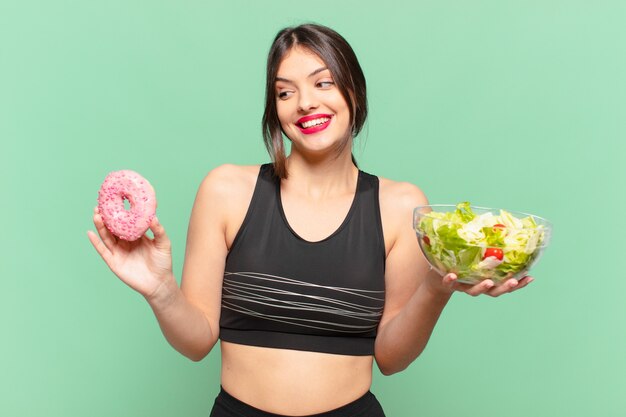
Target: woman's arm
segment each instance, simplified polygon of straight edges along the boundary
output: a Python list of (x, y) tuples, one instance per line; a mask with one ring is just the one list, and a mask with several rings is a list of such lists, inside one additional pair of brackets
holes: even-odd
[(87, 233), (91, 242), (113, 272), (129, 286), (144, 296), (153, 310), (165, 337), (176, 350), (193, 360), (200, 360), (208, 354), (218, 339), (222, 281), (225, 261), (228, 251), (227, 244), (229, 236), (235, 234), (234, 225), (242, 222), (252, 191), (254, 175), (250, 169), (226, 165), (215, 169), (208, 174), (199, 187), (190, 218), (182, 279), (180, 289), (172, 272), (171, 243), (163, 227), (155, 217), (151, 226), (155, 239), (144, 236), (136, 242), (119, 241), (107, 230), (98, 214), (94, 214), (94, 223), (101, 239), (91, 232)]
[(226, 215), (223, 203), (229, 200), (229, 189), (225, 187), (224, 180), (229, 181), (223, 167), (219, 167), (208, 174), (199, 187), (191, 214), (188, 229), (185, 256), (180, 289), (174, 279), (169, 280), (153, 294), (146, 298), (152, 308), (164, 335), (170, 344), (182, 354), (197, 362), (207, 355), (218, 340), (219, 332), (219, 315), (222, 277), (227, 250), (225, 236)]
[(200, 360), (206, 356), (218, 340), (222, 285), (225, 263), (230, 244), (243, 220), (252, 196), (258, 167), (242, 167), (231, 165), (222, 165), (209, 173), (200, 186), (192, 211), (188, 231), (184, 265), (180, 289), (171, 285), (149, 300), (165, 336), (172, 346), (192, 360)]
[(385, 272), (386, 291), (385, 308), (378, 331), (375, 347), (375, 358), (382, 373), (388, 375), (398, 372), (406, 368), (423, 350), (442, 311), (450, 297), (451, 293), (432, 294), (425, 291), (421, 284), (429, 271), (429, 267), (420, 250), (415, 233), (412, 229), (412, 211), (416, 206), (428, 204), (426, 197), (417, 187), (407, 183), (400, 183), (381, 179), (380, 188), (380, 202), (385, 240), (388, 247)]
[(428, 263), (422, 253), (413, 227), (413, 210), (416, 206), (429, 204), (423, 193), (414, 185), (381, 179), (380, 196), (381, 212), (385, 237), (388, 247), (385, 278), (386, 286), (385, 309), (379, 327), (375, 348), (375, 358), (382, 373), (387, 375), (402, 371), (421, 354), (427, 343), (441, 313), (454, 292), (461, 291), (473, 296), (484, 294), (495, 296), (521, 288), (528, 284), (532, 279), (528, 276), (519, 282), (513, 279), (496, 288), (490, 279), (473, 286), (456, 282), (456, 277), (453, 273), (442, 277), (430, 268)]

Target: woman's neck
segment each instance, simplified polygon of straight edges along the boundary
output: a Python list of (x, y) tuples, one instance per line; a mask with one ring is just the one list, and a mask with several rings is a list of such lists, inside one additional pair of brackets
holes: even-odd
[(300, 154), (292, 152), (286, 161), (286, 165), (288, 173), (288, 178), (282, 181), (282, 186), (285, 191), (290, 192), (296, 192), (299, 194), (304, 194), (313, 199), (325, 198), (330, 196), (347, 193), (354, 193), (355, 188), (358, 175), (358, 169), (352, 161), (352, 156), (349, 148), (336, 158), (326, 158), (319, 160), (305, 159)]

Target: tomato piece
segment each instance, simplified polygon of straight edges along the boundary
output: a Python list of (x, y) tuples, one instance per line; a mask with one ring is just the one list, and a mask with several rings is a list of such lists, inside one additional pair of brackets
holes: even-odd
[(492, 226), (495, 228), (501, 228), (503, 229), (507, 227), (503, 224), (496, 224)]
[(483, 258), (483, 260), (487, 258), (488, 257), (494, 257), (498, 259), (498, 260), (502, 260), (503, 258), (503, 250), (498, 248), (491, 248), (491, 247), (486, 249)]
[(428, 236), (426, 235), (423, 236), (423, 241), (428, 245), (430, 246), (430, 240)]

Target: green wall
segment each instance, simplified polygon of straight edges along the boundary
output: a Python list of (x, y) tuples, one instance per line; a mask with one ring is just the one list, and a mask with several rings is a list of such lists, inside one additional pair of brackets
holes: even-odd
[(200, 363), (191, 362), (174, 351), (163, 338), (148, 305), (109, 271), (86, 239), (99, 186), (109, 171), (133, 168), (153, 182), (159, 198), (158, 214), (173, 242), (175, 273), (181, 275), (188, 219), (198, 185), (208, 171), (223, 163), (250, 164), (268, 161), (259, 133), (263, 101), (265, 55), (275, 34), (282, 26), (313, 21), (333, 27), (352, 42), (368, 79), (371, 118), (355, 149), (361, 168), (376, 175), (418, 184), (434, 204), (462, 201), (534, 213), (554, 221), (553, 242), (532, 273), (536, 280), (525, 290), (496, 299), (455, 295), (442, 317), (424, 354), (406, 371), (388, 378), (376, 373), (373, 389), (390, 417), (437, 416), (625, 416), (626, 286), (623, 269), (624, 243), (626, 104), (626, 4), (622, 1), (393, 1), (370, 3), (359, 1), (106, 1), (0, 0), (0, 279), (0, 416), (206, 416), (219, 386), (219, 350)]

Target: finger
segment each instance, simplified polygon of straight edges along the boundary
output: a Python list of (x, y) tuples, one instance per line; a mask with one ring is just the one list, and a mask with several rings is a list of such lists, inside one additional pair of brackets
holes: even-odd
[(164, 228), (161, 224), (156, 215), (152, 220), (149, 227), (152, 232), (154, 236), (154, 242), (155, 246), (159, 249), (169, 250), (171, 246), (171, 243), (166, 233)]
[(93, 220), (95, 226), (101, 239), (108, 249), (108, 250), (112, 252), (114, 248), (117, 243), (117, 239), (106, 227), (103, 221), (101, 216), (98, 211), (97, 206), (94, 211), (94, 215)]
[(492, 288), (494, 287), (494, 282), (490, 279), (486, 279), (472, 286), (467, 290), (465, 292), (470, 295), (474, 297), (487, 292)]
[(451, 273), (444, 276), (443, 281), (444, 286), (450, 286), (453, 291), (455, 291), (467, 293), (472, 287), (473, 285), (458, 281), (458, 277), (455, 273)]
[(519, 290), (520, 289), (525, 287), (535, 280), (533, 279), (535, 278), (528, 276), (525, 277), (519, 280), (518, 285), (513, 288), (510, 292)]
[(516, 286), (509, 290), (509, 292), (513, 292), (525, 287), (531, 282), (527, 280), (523, 281), (520, 280)]
[(496, 297), (506, 293), (508, 293), (520, 286), (519, 282), (515, 279), (509, 279), (509, 280), (494, 288), (490, 291), (487, 293), (491, 296)]
[(443, 287), (452, 293), (453, 292), (457, 290), (457, 283), (458, 285), (457, 279), (458, 279), (457, 275), (453, 273), (450, 273), (443, 276), (442, 281)]
[(112, 253), (93, 231), (89, 230), (87, 234), (90, 241), (96, 250), (106, 263), (109, 265), (113, 255)]
[(466, 293), (470, 290), (472, 286), (468, 284), (465, 283), (455, 282), (453, 286), (454, 291)]

